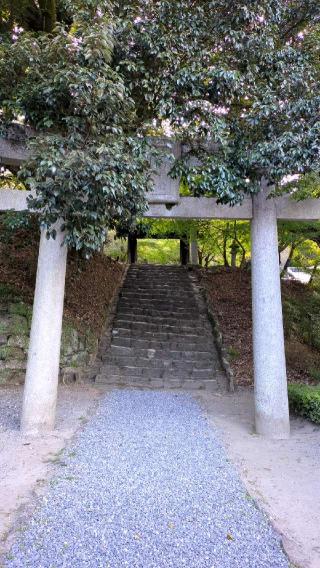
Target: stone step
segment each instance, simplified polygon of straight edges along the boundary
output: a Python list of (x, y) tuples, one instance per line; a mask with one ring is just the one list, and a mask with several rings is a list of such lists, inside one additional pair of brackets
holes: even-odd
[(170, 310), (168, 310), (166, 306), (161, 305), (158, 309), (152, 307), (144, 306), (146, 307), (132, 306), (123, 306), (120, 302), (117, 311), (117, 315), (125, 315), (129, 314), (140, 315), (144, 314), (153, 317), (165, 317), (169, 315), (174, 317), (178, 317), (190, 319), (198, 316), (198, 314), (205, 315), (205, 310), (199, 311), (199, 308), (188, 308), (182, 307)]
[(147, 333), (149, 332), (154, 333), (171, 333), (183, 335), (187, 335), (191, 334), (196, 335), (204, 335), (207, 331), (209, 334), (210, 328), (208, 323), (199, 321), (194, 323), (194, 325), (189, 325), (186, 323), (176, 322), (172, 325), (166, 324), (159, 325), (155, 323), (139, 321), (132, 321), (116, 318), (114, 324), (113, 331), (115, 332), (126, 329), (130, 331)]
[(132, 274), (130, 269), (124, 283), (124, 287), (131, 283), (139, 284), (139, 285), (147, 287), (154, 284), (157, 285), (161, 285), (161, 284), (166, 286), (174, 284), (178, 286), (188, 286), (190, 289), (192, 286), (191, 280), (187, 274), (168, 274), (162, 275), (158, 273), (153, 275), (151, 274)]
[(198, 305), (194, 302), (166, 302), (155, 300), (151, 301), (147, 300), (141, 300), (132, 302), (127, 300), (121, 300), (118, 305), (123, 309), (131, 310), (137, 308), (143, 309), (160, 310), (166, 311), (167, 313), (182, 309), (186, 310), (198, 311)]
[(151, 274), (152, 273), (147, 274), (143, 273), (142, 274), (132, 273), (130, 269), (129, 271), (124, 285), (131, 281), (138, 282), (142, 284), (147, 286), (151, 283), (160, 284), (158, 283), (169, 284), (175, 282), (179, 285), (190, 285), (190, 280), (188, 274), (184, 273), (170, 273), (172, 274), (167, 273), (163, 274), (159, 273)]
[(154, 278), (146, 277), (140, 278), (130, 278), (130, 272), (123, 286), (123, 289), (127, 289), (131, 286), (139, 287), (143, 290), (148, 289), (160, 288), (167, 289), (171, 289), (175, 283), (178, 289), (185, 289), (192, 292), (192, 286), (189, 277), (183, 278), (185, 279), (169, 277), (171, 278), (165, 277), (165, 278), (158, 276)]
[(140, 300), (144, 302), (143, 306), (148, 304), (146, 303), (161, 302), (166, 302), (170, 304), (177, 304), (178, 307), (188, 307), (192, 305), (194, 306), (198, 305), (195, 299), (192, 295), (168, 294), (135, 294), (133, 290), (130, 292), (123, 293), (119, 297), (121, 302), (130, 302), (137, 305), (137, 300)]
[(156, 349), (140, 349), (136, 347), (135, 348), (124, 346), (120, 346), (113, 344), (110, 349), (110, 355), (116, 357), (138, 357), (152, 359), (167, 359), (169, 358), (174, 361), (181, 360), (188, 362), (198, 361), (208, 361), (217, 360), (218, 358), (217, 351), (213, 345), (211, 351), (190, 350)]
[(143, 284), (143, 282), (133, 282), (127, 281), (125, 285), (121, 288), (123, 293), (134, 291), (141, 294), (148, 293), (177, 293), (180, 291), (186, 294), (192, 295), (192, 289), (189, 283), (182, 284), (180, 283), (176, 285), (176, 290), (173, 289), (174, 284), (171, 282), (162, 283), (158, 281), (152, 282), (154, 283), (149, 282), (148, 285)]
[(187, 337), (183, 340), (177, 339), (169, 340), (166, 338), (163, 342), (156, 339), (141, 339), (138, 337), (134, 337), (130, 336), (126, 337), (121, 335), (118, 336), (114, 335), (112, 342), (112, 346), (129, 347), (136, 349), (180, 350), (197, 351), (205, 349), (210, 350), (213, 346), (212, 342), (203, 338), (203, 339), (196, 337), (190, 340)]
[(207, 371), (209, 373), (220, 370), (220, 366), (219, 362), (212, 359), (210, 361), (206, 360), (197, 360), (189, 361), (166, 358), (150, 358), (134, 356), (130, 357), (126, 356), (113, 356), (109, 354), (102, 358), (103, 364), (120, 367), (141, 368), (139, 367), (154, 369), (162, 369), (172, 371), (178, 370), (188, 373), (195, 370)]
[(127, 377), (138, 376), (149, 379), (157, 377), (168, 379), (174, 378), (179, 379), (196, 379), (209, 380), (214, 378), (216, 370), (212, 368), (206, 369), (189, 369), (187, 372), (179, 369), (174, 370), (162, 368), (127, 366), (120, 366), (108, 364), (104, 364), (100, 369), (100, 373), (107, 375), (105, 376), (116, 375)]
[(146, 286), (139, 282), (127, 282), (120, 292), (125, 293), (123, 294), (134, 292), (138, 294), (159, 294), (163, 295), (167, 294), (173, 294), (175, 297), (180, 292), (186, 296), (193, 296), (193, 291), (190, 284), (182, 285), (177, 282), (177, 283), (170, 282), (170, 284), (166, 283), (160, 283), (158, 282), (150, 283)]
[(167, 288), (159, 290), (155, 290), (154, 288), (150, 288), (150, 290), (138, 290), (136, 286), (131, 286), (126, 288), (122, 288), (121, 293), (121, 297), (129, 296), (133, 296), (137, 297), (140, 296), (144, 296), (152, 298), (160, 297), (167, 298), (171, 297), (176, 298), (183, 297), (184, 301), (191, 297), (193, 297), (192, 290), (187, 290), (176, 288), (175, 290)]
[(96, 377), (96, 384), (99, 386), (120, 386), (140, 388), (181, 389), (182, 388), (186, 390), (205, 390), (215, 392), (219, 391), (219, 381), (215, 379), (206, 380), (174, 378), (166, 379), (158, 377), (150, 379), (144, 379), (140, 377), (131, 376), (130, 378), (117, 375), (109, 375), (108, 377), (103, 373), (102, 373)]
[(173, 388), (220, 390), (224, 378), (216, 348), (213, 341), (212, 330), (202, 298), (194, 290), (187, 270), (183, 267), (144, 265), (133, 265), (129, 270), (119, 298), (111, 339), (111, 346), (106, 341), (106, 350), (99, 349), (100, 368), (96, 378), (96, 384), (126, 386), (149, 388)]
[(206, 315), (198, 311), (198, 313), (187, 313), (183, 315), (180, 313), (172, 313), (169, 309), (168, 311), (162, 310), (139, 310), (131, 309), (125, 308), (127, 309), (119, 309), (117, 312), (117, 316), (120, 320), (135, 321), (143, 321), (151, 323), (153, 322), (161, 325), (167, 323), (168, 319), (173, 320), (177, 322), (184, 322), (188, 325), (196, 320), (207, 322)]
[(185, 300), (193, 296), (192, 290), (186, 290), (179, 288), (175, 290), (167, 288), (166, 289), (156, 290), (153, 287), (149, 290), (138, 290), (136, 286), (131, 286), (126, 288), (122, 288), (121, 293), (121, 298), (129, 297), (133, 297), (137, 298), (139, 297), (154, 298), (162, 297), (160, 298), (181, 298), (181, 297)]
[[(149, 341), (158, 341), (162, 342), (175, 341), (179, 340), (180, 344), (185, 341), (192, 343), (196, 342), (199, 346), (201, 343), (200, 338), (198, 333), (194, 333), (194, 331), (189, 333), (185, 332), (161, 331), (147, 331), (133, 328), (130, 329), (126, 328), (118, 328), (113, 330), (113, 337), (121, 337), (144, 340)], [(207, 334), (203, 334), (203, 339), (208, 339)]]
[(142, 313), (138, 314), (118, 312), (115, 321), (115, 326), (119, 325), (121, 328), (123, 322), (136, 324), (144, 324), (154, 326), (160, 328), (169, 326), (172, 327), (181, 326), (181, 325), (194, 327), (194, 325), (202, 327), (207, 325), (207, 320), (204, 316), (200, 314), (196, 317), (178, 317), (172, 316), (170, 312), (165, 316), (154, 316)]
[(137, 271), (130, 269), (127, 278), (138, 278), (136, 279), (142, 278), (146, 282), (156, 278), (165, 279), (169, 278), (172, 279), (176, 278), (181, 280), (188, 279), (188, 273), (185, 271), (176, 271), (172, 270), (163, 272), (162, 270), (151, 270), (147, 271), (140, 269)]

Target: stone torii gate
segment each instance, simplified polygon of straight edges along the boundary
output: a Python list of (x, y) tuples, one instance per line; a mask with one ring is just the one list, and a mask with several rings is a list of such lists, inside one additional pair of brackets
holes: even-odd
[[(255, 418), (256, 433), (273, 439), (287, 439), (290, 432), (284, 340), (278, 248), (277, 220), (304, 220), (317, 221), (320, 217), (320, 200), (309, 199), (302, 202), (294, 202), (289, 196), (269, 198), (270, 189), (266, 180), (261, 180), (261, 193), (244, 199), (243, 204), (237, 206), (219, 205), (214, 198), (179, 197), (179, 181), (171, 179), (168, 175), (169, 164), (164, 161), (160, 169), (154, 177), (154, 190), (148, 197), (149, 209), (144, 216), (152, 218), (191, 219), (241, 219), (251, 221), (252, 257), (252, 292)], [(57, 233), (56, 239), (47, 239), (44, 230), (40, 238), (38, 264), (29, 350), (26, 375), (21, 426), (23, 432), (32, 434), (50, 430), (54, 427), (59, 368), (67, 251), (63, 244), (64, 236), (60, 229), (61, 222), (56, 225)], [(26, 211), (28, 191), (0, 189), (0, 210)], [(0, 142), (0, 165), (17, 166), (26, 158), (26, 152), (3, 138)], [(181, 153), (181, 144), (171, 141), (171, 151), (177, 158)]]

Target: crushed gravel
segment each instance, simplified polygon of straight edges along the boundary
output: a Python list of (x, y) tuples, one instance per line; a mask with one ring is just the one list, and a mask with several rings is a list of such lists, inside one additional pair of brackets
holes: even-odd
[(23, 394), (22, 389), (17, 387), (18, 388), (0, 388), (0, 433), (11, 431), (15, 431), (19, 429), (20, 416), (21, 412), (22, 402), (22, 398)]
[(236, 472), (229, 462), (216, 434), (208, 424), (199, 406), (190, 395), (162, 392), (118, 390), (103, 399), (95, 416), (60, 458), (60, 469), (27, 525), (18, 535), (10, 553), (5, 559), (4, 566), (15, 568), (85, 568), (171, 568), (289, 568), (289, 563), (282, 549), (279, 537), (245, 490)]

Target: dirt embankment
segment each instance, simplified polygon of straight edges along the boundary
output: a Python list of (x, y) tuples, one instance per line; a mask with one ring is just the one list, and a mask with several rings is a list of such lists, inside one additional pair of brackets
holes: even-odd
[[(99, 336), (105, 321), (107, 309), (114, 294), (121, 282), (124, 269), (124, 265), (100, 253), (95, 254), (90, 261), (82, 259), (80, 255), (71, 251), (68, 256), (64, 315), (67, 320), (80, 330), (87, 327), (97, 336)], [(13, 289), (17, 295), (22, 301), (31, 304), (33, 299), (36, 275), (39, 237), (39, 232), (35, 224), (31, 227), (18, 229), (12, 233), (6, 229), (0, 219), (0, 253), (1, 257), (0, 270), (0, 284)]]
[[(244, 270), (219, 268), (212, 270), (199, 270), (201, 281), (206, 291), (208, 301), (220, 325), (231, 362), (237, 384), (246, 386), (253, 384), (252, 322), (251, 301), (251, 285), (250, 274)], [(288, 369), (288, 378), (290, 382), (318, 383), (318, 371), (320, 373), (320, 351), (318, 347), (318, 341), (320, 347), (320, 328), (318, 329), (319, 318), (317, 312), (319, 308), (319, 299), (316, 292), (305, 285), (294, 282), (287, 281), (282, 283), (282, 291), (284, 310), (284, 320), (286, 340), (286, 350)]]

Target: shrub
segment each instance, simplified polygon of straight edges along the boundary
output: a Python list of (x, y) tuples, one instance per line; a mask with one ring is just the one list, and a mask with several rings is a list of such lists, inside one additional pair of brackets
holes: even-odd
[(320, 424), (320, 388), (306, 385), (295, 384), (293, 385), (289, 385), (288, 389), (290, 410), (310, 420), (315, 423)]

